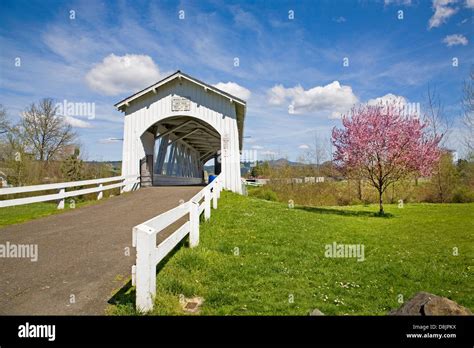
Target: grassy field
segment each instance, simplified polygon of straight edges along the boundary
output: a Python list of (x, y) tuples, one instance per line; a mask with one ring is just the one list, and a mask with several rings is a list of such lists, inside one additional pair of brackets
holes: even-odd
[[(426, 291), (452, 299), (469, 308), (474, 309), (473, 273), (474, 243), (474, 204), (420, 204), (406, 205), (401, 209), (394, 205), (387, 205), (388, 218), (375, 216), (376, 206), (327, 207), (323, 208), (296, 207), (290, 210), (286, 205), (223, 192), (218, 211), (213, 211), (210, 223), (201, 223), (201, 243), (194, 250), (182, 246), (158, 267), (155, 315), (183, 315), (179, 300), (180, 294), (187, 297), (198, 296), (204, 298), (201, 315), (307, 315), (310, 310), (317, 308), (327, 315), (385, 315), (389, 310), (400, 307), (399, 300), (406, 300), (419, 291)], [(325, 245), (334, 243), (364, 244), (365, 260), (360, 262), (353, 258), (325, 258)], [(116, 295), (117, 304), (110, 309), (111, 315), (137, 314), (134, 308), (134, 288)]]
[[(57, 203), (51, 202), (45, 202), (2, 208), (0, 208), (0, 228), (10, 225), (24, 222), (43, 217), (64, 212), (72, 208), (68, 202), (66, 202), (64, 210), (57, 210)], [(91, 205), (102, 201), (87, 201), (75, 203), (75, 208)]]

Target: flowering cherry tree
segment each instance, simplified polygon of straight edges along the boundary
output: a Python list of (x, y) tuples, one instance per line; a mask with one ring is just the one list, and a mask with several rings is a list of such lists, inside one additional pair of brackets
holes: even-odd
[(364, 105), (352, 109), (350, 117), (344, 116), (342, 120), (343, 128), (332, 128), (332, 142), (335, 147), (334, 161), (345, 173), (356, 173), (362, 177), (368, 179), (370, 184), (376, 188), (379, 194), (380, 215), (384, 213), (382, 196), (389, 185), (412, 174), (427, 176), (431, 175), (432, 169), (439, 159), (441, 152), (438, 146), (441, 136), (430, 137), (425, 130), (427, 124), (420, 121), (418, 117), (411, 115), (404, 115), (402, 107), (393, 102), (385, 105), (381, 104), (376, 106)]

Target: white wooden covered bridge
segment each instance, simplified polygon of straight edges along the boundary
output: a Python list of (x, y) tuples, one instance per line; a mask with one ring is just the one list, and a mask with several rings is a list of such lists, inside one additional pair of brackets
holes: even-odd
[[(240, 151), (242, 147), (243, 129), (247, 102), (181, 72), (177, 71), (168, 77), (126, 98), (115, 105), (121, 111), (125, 113), (122, 167), (122, 175), (140, 175), (142, 186), (179, 185), (203, 184), (204, 163), (214, 158), (215, 175), (220, 174), (223, 187), (234, 192), (241, 193), (240, 160)], [(125, 190), (132, 189), (127, 186)]]

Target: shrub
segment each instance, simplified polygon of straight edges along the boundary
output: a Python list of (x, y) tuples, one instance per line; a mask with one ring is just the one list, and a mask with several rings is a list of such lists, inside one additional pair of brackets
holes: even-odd
[(266, 188), (257, 188), (259, 189), (254, 189), (249, 191), (249, 196), (253, 197), (270, 201), (278, 201), (278, 197), (276, 193), (270, 189)]
[(474, 192), (472, 192), (469, 188), (465, 186), (461, 186), (461, 187), (456, 188), (453, 194), (452, 198), (452, 202), (457, 203), (465, 203), (474, 202)]

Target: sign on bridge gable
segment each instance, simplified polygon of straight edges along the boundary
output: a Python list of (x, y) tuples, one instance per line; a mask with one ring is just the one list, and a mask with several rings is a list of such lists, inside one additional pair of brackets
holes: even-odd
[(191, 104), (190, 100), (184, 97), (172, 97), (171, 109), (173, 109), (170, 111), (190, 111), (191, 105)]

